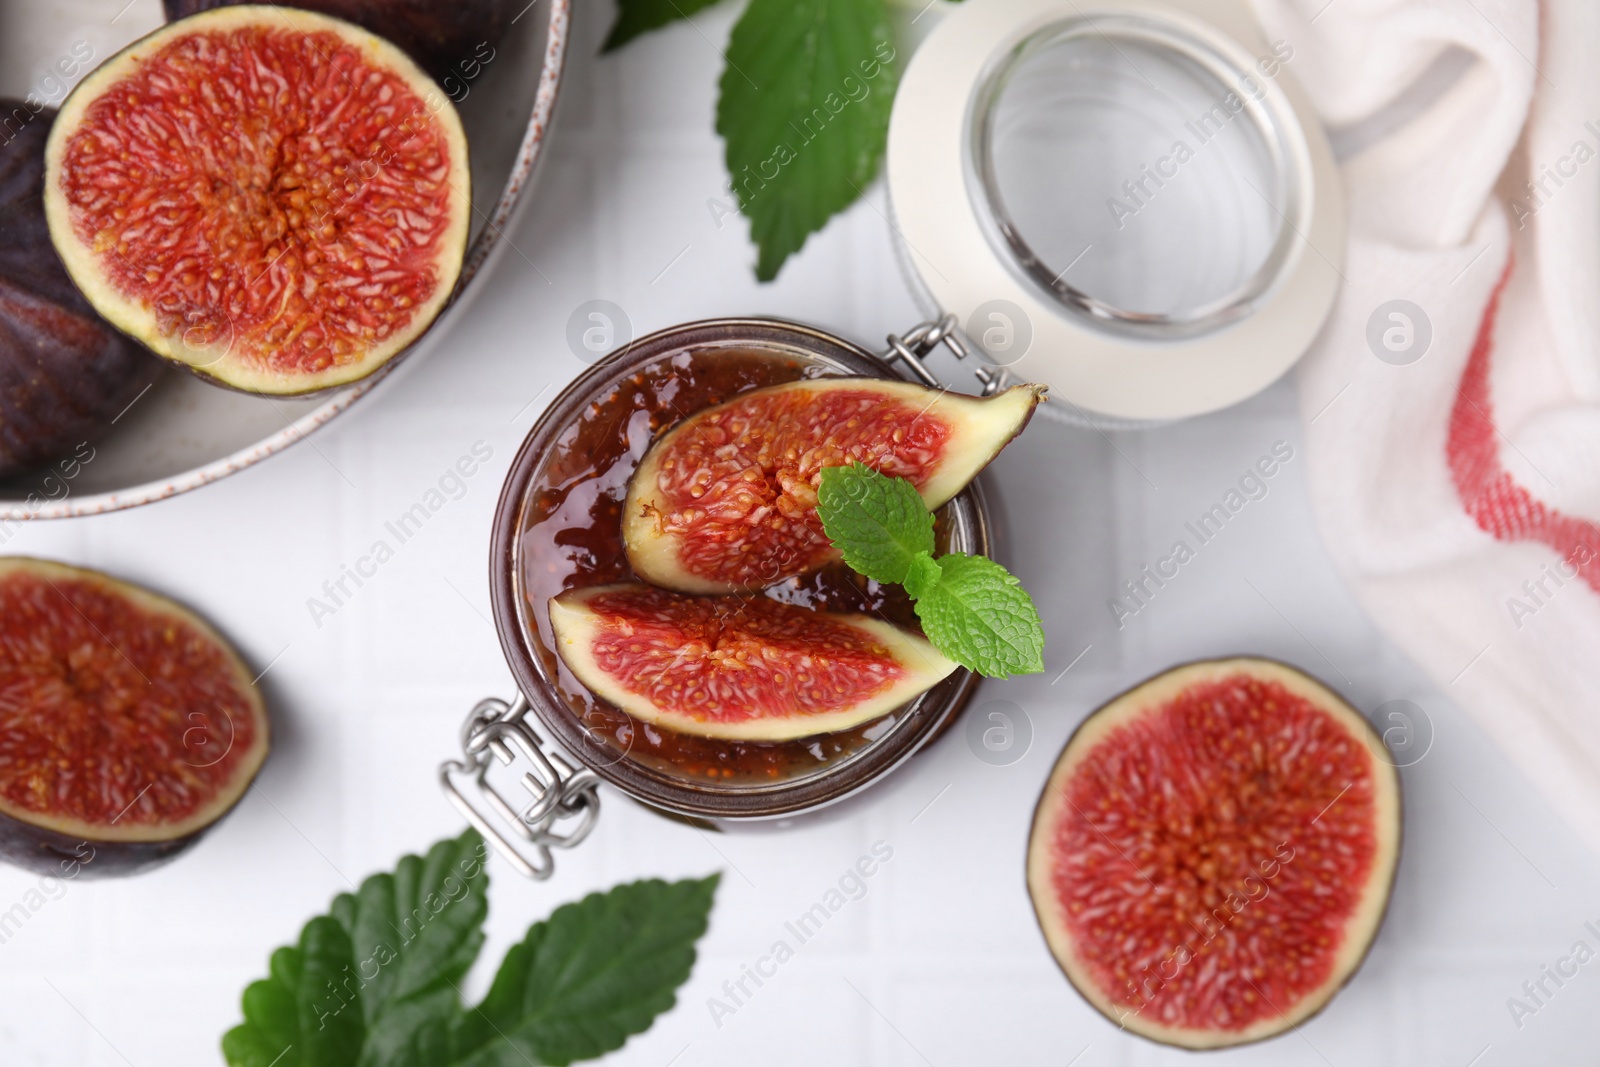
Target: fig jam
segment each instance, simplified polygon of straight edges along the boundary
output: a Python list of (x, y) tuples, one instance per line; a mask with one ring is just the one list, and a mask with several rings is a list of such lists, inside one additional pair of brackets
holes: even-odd
[[(728, 785), (766, 785), (809, 775), (838, 764), (886, 733), (895, 722), (895, 713), (847, 731), (781, 742), (739, 742), (681, 734), (637, 720), (594, 695), (571, 674), (555, 653), (547, 606), (549, 598), (570, 589), (637, 579), (627, 560), (621, 536), (622, 508), (630, 478), (654, 438), (691, 414), (751, 389), (838, 373), (777, 350), (717, 347), (681, 351), (646, 364), (593, 395), (578, 415), (560, 431), (530, 485), (518, 548), (520, 590), (541, 670), (585, 729), (585, 738), (609, 750), (601, 759), (628, 759), (676, 777)], [(871, 614), (916, 632), (918, 625), (910, 600), (899, 586), (879, 584), (838, 563), (764, 590), (767, 597), (819, 610)], [(941, 552), (949, 539), (943, 521), (935, 522)]]

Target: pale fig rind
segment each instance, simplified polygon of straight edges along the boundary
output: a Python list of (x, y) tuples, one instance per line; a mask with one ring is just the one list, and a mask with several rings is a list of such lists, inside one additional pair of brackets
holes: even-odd
[[(682, 436), (695, 433), (708, 417), (765, 395), (801, 391), (820, 396), (835, 391), (872, 391), (888, 403), (906, 405), (918, 412), (917, 417), (944, 421), (951, 431), (940, 461), (918, 490), (929, 510), (936, 509), (958, 494), (1023, 430), (1046, 391), (1042, 385), (1016, 385), (992, 397), (978, 398), (901, 381), (854, 377), (829, 377), (796, 381), (749, 391), (690, 416), (653, 441), (630, 480), (623, 510), (623, 540), (630, 565), (638, 576), (656, 585), (687, 593), (710, 594), (740, 592), (771, 585), (840, 558), (817, 528), (820, 551), (798, 562), (778, 561), (755, 582), (726, 581), (696, 573), (683, 562), (690, 534), (666, 527), (676, 508), (662, 491), (663, 460)], [(813, 488), (820, 472), (811, 472)]]
[(912, 701), (956, 670), (958, 665), (941, 654), (925, 639), (879, 619), (853, 614), (810, 613), (868, 637), (904, 669), (904, 675), (887, 688), (828, 711), (724, 721), (695, 715), (685, 709), (666, 706), (624, 684), (598, 663), (593, 647), (608, 623), (588, 605), (596, 597), (615, 592), (646, 588), (629, 582), (570, 591), (550, 600), (549, 611), (558, 654), (577, 679), (593, 693), (637, 719), (681, 733), (737, 741), (783, 741), (846, 730), (878, 718)]
[[(1220, 1049), (1263, 1041), (1290, 1031), (1324, 1009), (1365, 960), (1384, 918), (1396, 876), (1402, 831), (1401, 794), (1398, 773), (1381, 737), (1358, 711), (1317, 679), (1275, 660), (1243, 656), (1194, 662), (1174, 667), (1115, 697), (1088, 716), (1067, 741), (1047, 781), (1033, 816), (1026, 865), (1026, 883), (1046, 945), (1070, 983), (1094, 1008), (1119, 1027), (1161, 1044), (1195, 1050)], [(1306, 996), (1242, 1029), (1190, 1027), (1165, 1023), (1155, 1012), (1133, 1010), (1111, 998), (1078, 953), (1052, 884), (1053, 851), (1051, 837), (1067, 813), (1067, 785), (1102, 740), (1123, 724), (1168, 704), (1192, 687), (1241, 675), (1276, 684), (1328, 714), (1370, 753), (1374, 792), (1375, 859), (1359, 890), (1359, 903), (1348, 917), (1327, 979)]]

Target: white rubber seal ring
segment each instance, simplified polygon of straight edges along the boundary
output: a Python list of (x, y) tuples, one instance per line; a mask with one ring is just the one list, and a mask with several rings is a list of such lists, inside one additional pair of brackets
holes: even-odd
[(1268, 117), (1296, 177), (1282, 231), (1290, 246), (1270, 284), (1228, 322), (1196, 332), (1100, 321), (1033, 280), (995, 237), (995, 224), (973, 165), (977, 103), (998, 67), (1030, 36), (1063, 23), (1139, 19), (1160, 23), (1247, 71), (1270, 48), (1243, 0), (1103, 0), (1081, 5), (1070, 0), (967, 0), (944, 19), (919, 46), (902, 79), (890, 122), (886, 169), (897, 237), (910, 264), (938, 307), (965, 322), (979, 305), (997, 298), (1012, 301), (1029, 317), (1033, 338), (1026, 354), (1010, 366), (1011, 374), (1050, 385), (1052, 400), (1082, 414), (1122, 420), (1170, 420), (1222, 409), (1262, 391), (1293, 365), (1319, 332), (1342, 279), (1345, 221), (1342, 191), (1330, 148), (1313, 111), (1287, 70), (1257, 81), (1265, 92), (1256, 102)]

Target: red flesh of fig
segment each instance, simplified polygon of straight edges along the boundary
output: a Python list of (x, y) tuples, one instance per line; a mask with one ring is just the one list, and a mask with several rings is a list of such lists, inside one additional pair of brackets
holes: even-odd
[(305, 11), (241, 5), (207, 12), (161, 28), (92, 71), (66, 100), (47, 146), (45, 204), (52, 239), (74, 281), (101, 314), (159, 354), (220, 384), (255, 393), (303, 395), (370, 375), (417, 340), (449, 300), (463, 263), (471, 209), (465, 137), (453, 106), (413, 62), (391, 44), (349, 23)]
[(1322, 1008), (1360, 965), (1381, 922), (1393, 880), (1401, 835), (1398, 775), (1370, 725), (1343, 700), (1307, 675), (1271, 661), (1244, 658), (1188, 664), (1156, 677), (1105, 705), (1083, 723), (1063, 751), (1037, 808), (1029, 847), (1028, 884), (1046, 940), (1069, 979), (1091, 1004), (1120, 1026), (1157, 1041), (1189, 1048), (1228, 1047), (1281, 1034)]
[(551, 599), (550, 615), (558, 653), (579, 680), (597, 695), (637, 718), (683, 733), (730, 739), (776, 741), (843, 730), (878, 717), (902, 705), (943, 679), (957, 667), (924, 639), (867, 616), (827, 614), (761, 597), (689, 597), (647, 585), (620, 584), (576, 590)]
[(75, 288), (51, 245), (43, 207), (44, 146), (56, 114), (50, 109), (35, 111), (25, 103), (0, 100), (0, 127), (9, 139), (0, 143), (0, 478), (68, 459), (82, 460), (81, 446), (96, 439), (158, 375), (162, 364), (99, 317)]
[(856, 462), (913, 482), (930, 508), (938, 507), (962, 490), (1026, 424), (1045, 389), (1025, 384), (986, 400), (928, 389), (911, 383), (859, 378), (816, 378), (755, 390), (690, 416), (654, 442), (631, 479), (624, 507), (623, 532), (629, 562), (640, 577), (660, 586), (690, 593), (726, 593), (765, 587), (812, 570), (838, 558), (815, 510), (821, 469)]
[(230, 810), (250, 784), (269, 750), (269, 726), (261, 696), (238, 654), (207, 624), (174, 602), (99, 573), (35, 559), (0, 558), (0, 858), (46, 873), (91, 876), (133, 873), (175, 856)]

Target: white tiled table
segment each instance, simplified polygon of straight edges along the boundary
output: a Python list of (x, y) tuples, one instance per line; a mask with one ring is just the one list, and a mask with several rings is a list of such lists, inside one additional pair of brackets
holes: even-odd
[[(1561, 955), (1600, 917), (1600, 863), (1462, 714), (1377, 636), (1331, 571), (1310, 519), (1301, 455), (1121, 631), (1104, 604), (1278, 440), (1300, 445), (1290, 382), (1237, 409), (1158, 431), (1109, 437), (1037, 421), (993, 468), (1008, 561), (1042, 604), (1050, 640), (1044, 676), (985, 686), (976, 702), (1013, 701), (1032, 724), (1031, 750), (1009, 767), (980, 762), (959, 728), (847, 811), (791, 829), (709, 836), (652, 815), (611, 792), (597, 833), (547, 884), (527, 884), (495, 865), (490, 938), (471, 990), (527, 924), (563, 901), (631, 877), (726, 872), (711, 933), (678, 1008), (612, 1059), (635, 1065), (990, 1064), (1150, 1065), (1184, 1060), (1102, 1022), (1063, 981), (1038, 938), (1022, 884), (1022, 849), (1031, 808), (1053, 756), (1079, 718), (1108, 695), (1175, 661), (1246, 650), (1304, 665), (1366, 708), (1404, 697), (1425, 708), (1436, 732), (1431, 752), (1406, 772), (1407, 834), (1395, 902), (1372, 958), (1330, 1008), (1296, 1034), (1207, 1062), (1326, 1065), (1593, 1064), (1600, 962), (1589, 964), (1518, 1030), (1505, 1001)], [(25, 528), (3, 547), (106, 568), (172, 593), (209, 613), (267, 673), (279, 738), (256, 795), (180, 862), (134, 880), (74, 883), (0, 947), (0, 1064), (154, 1066), (216, 1063), (218, 1036), (238, 1020), (238, 992), (335, 892), (461, 826), (433, 782), (471, 702), (512, 688), (489, 622), (485, 565), (490, 517), (509, 459), (544, 402), (582, 367), (563, 340), (570, 311), (596, 297), (624, 306), (637, 333), (698, 317), (759, 312), (818, 324), (869, 344), (916, 319), (892, 258), (880, 191), (829, 228), (770, 286), (755, 285), (742, 222), (716, 223), (706, 203), (721, 190), (720, 144), (711, 134), (714, 85), (731, 13), (723, 8), (597, 61), (607, 10), (584, 6), (557, 135), (533, 205), (476, 304), (445, 346), (376, 401), (275, 460), (196, 493), (133, 512)], [(479, 440), (494, 457), (348, 604), (316, 626), (306, 604)], [(894, 849), (881, 871), (741, 1009), (715, 1023), (707, 1004), (878, 840)], [(33, 876), (0, 869), (0, 911), (28, 892)]]

